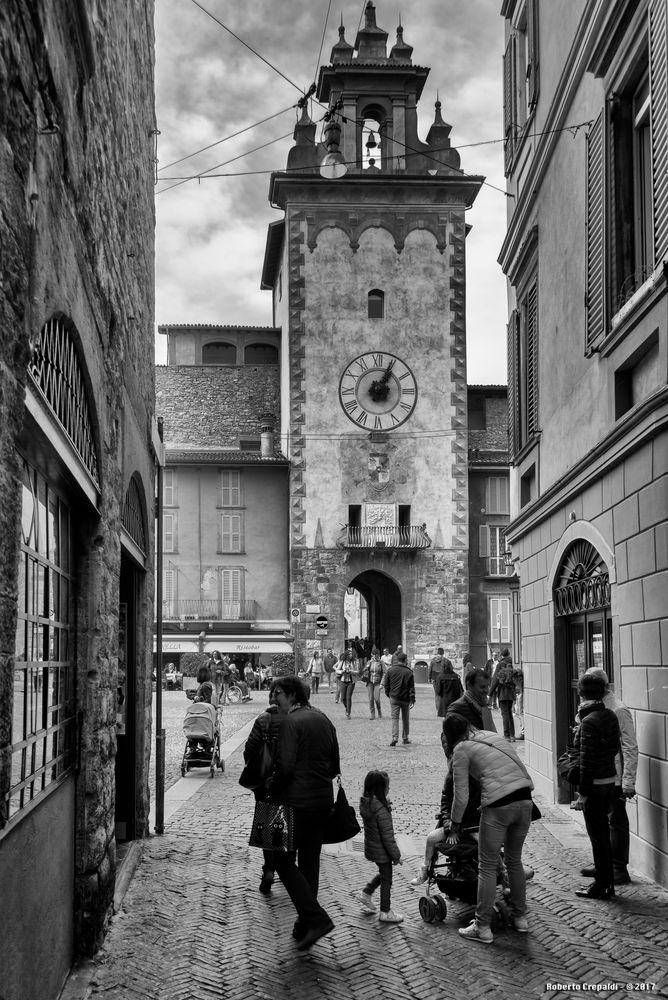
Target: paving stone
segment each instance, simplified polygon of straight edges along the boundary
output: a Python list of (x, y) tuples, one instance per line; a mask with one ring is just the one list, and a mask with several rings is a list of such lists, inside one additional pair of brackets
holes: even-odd
[[(389, 719), (370, 727), (361, 696), (354, 704), (350, 723), (326, 692), (313, 701), (330, 715), (339, 731), (344, 784), (350, 801), (357, 805), (366, 770), (378, 767), (390, 773), (394, 823), (406, 861), (394, 869), (393, 907), (406, 917), (401, 926), (380, 925), (376, 915), (363, 914), (354, 896), (376, 870), (363, 856), (360, 839), (328, 848), (322, 858), (320, 899), (333, 918), (336, 929), (305, 954), (297, 952), (290, 934), (295, 911), (278, 881), (268, 898), (257, 892), (262, 855), (247, 844), (253, 805), (252, 795), (237, 784), (242, 765), (241, 751), (231, 738), (225, 773), (212, 780), (197, 775), (198, 791), (180, 804), (166, 822), (164, 834), (146, 841), (143, 856), (95, 965), (84, 1000), (127, 1000), (137, 995), (146, 1000), (247, 1000), (450, 1000), (518, 1000), (527, 996), (572, 997), (577, 993), (545, 990), (547, 981), (585, 984), (655, 982), (660, 986), (649, 996), (662, 996), (668, 931), (668, 891), (644, 879), (620, 888), (613, 903), (579, 900), (573, 890), (583, 882), (578, 869), (591, 860), (589, 842), (569, 810), (540, 801), (544, 819), (532, 825), (523, 858), (537, 873), (528, 886), (530, 933), (499, 932), (489, 948), (462, 940), (456, 931), (471, 920), (473, 907), (449, 900), (446, 921), (429, 925), (421, 920), (417, 905), (422, 892), (409, 886), (439, 803), (445, 763), (440, 744), (440, 721), (434, 717), (431, 688), (423, 687), (411, 716), (411, 747), (389, 748)], [(625, 989), (598, 992), (601, 997), (629, 996)], [(254, 715), (239, 716), (239, 734)], [(70, 993), (65, 1000), (83, 1000)]]

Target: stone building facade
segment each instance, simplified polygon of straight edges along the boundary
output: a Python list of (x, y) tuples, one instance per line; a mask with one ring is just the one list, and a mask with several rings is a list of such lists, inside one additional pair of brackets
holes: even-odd
[(470, 528), (469, 565), (469, 648), (475, 664), (482, 665), (494, 654), (507, 647), (517, 664), (521, 664), (521, 647), (514, 634), (517, 617), (517, 583), (512, 566), (507, 566), (505, 532), (510, 516), (507, 409), (507, 387), (503, 385), (490, 386), (468, 385), (469, 524)]
[(511, 483), (511, 521), (507, 533), (519, 577), (528, 763), (540, 792), (566, 802), (573, 791), (559, 784), (555, 761), (567, 744), (577, 705), (577, 678), (590, 666), (603, 667), (634, 717), (640, 752), (635, 799), (627, 805), (631, 828), (631, 866), (668, 885), (668, 550), (666, 546), (668, 499), (668, 325), (666, 320), (668, 240), (668, 145), (665, 138), (668, 97), (668, 11), (666, 0), (586, 0), (570, 5), (504, 0), (506, 163), (511, 212), (500, 259), (508, 280), (511, 313), (508, 334)]
[[(304, 110), (285, 172), (272, 175), (269, 200), (285, 217), (269, 227), (262, 286), (273, 291), (275, 325), (282, 329), (281, 450), (290, 458), (290, 604), (302, 616), (294, 629), (299, 656), (315, 643), (341, 649), (345, 638), (344, 598), (350, 587), (359, 592), (368, 606), (369, 638), (381, 647), (403, 644), (414, 659), (445, 643), (458, 655), (468, 644), (468, 523), (465, 328), (465, 215), (483, 179), (464, 174), (438, 105), (426, 142), (418, 139), (416, 107), (429, 70), (415, 65), (401, 28), (388, 55), (386, 32), (376, 25), (374, 4), (369, 3), (354, 46), (347, 43), (343, 27), (328, 64), (320, 69), (316, 98), (331, 109), (325, 141), (335, 166), (320, 168), (327, 149), (315, 140), (316, 127)], [(327, 631), (315, 634), (315, 615), (327, 617)]]
[(183, 324), (159, 327), (159, 332), (167, 337), (167, 365), (156, 367), (156, 413), (164, 420), (165, 466), (163, 477), (163, 512), (162, 661), (188, 665), (184, 654), (222, 652), (238, 663), (267, 664), (275, 653), (290, 653), (288, 608), (288, 479), (286, 458), (277, 450), (280, 408), (280, 331), (270, 328)]
[(112, 905), (118, 842), (148, 833), (148, 770), (151, 701), (150, 648), (152, 612), (154, 438), (153, 421), (153, 191), (155, 143), (152, 6), (9, 1), (0, 8), (0, 269), (0, 535), (3, 539), (0, 572), (0, 963), (4, 1000), (49, 1000), (58, 996), (74, 955), (93, 952), (102, 938)]

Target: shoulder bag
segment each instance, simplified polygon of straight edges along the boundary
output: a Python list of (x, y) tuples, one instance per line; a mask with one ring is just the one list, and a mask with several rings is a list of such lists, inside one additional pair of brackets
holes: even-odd
[(357, 820), (354, 808), (349, 804), (339, 776), (337, 780), (338, 788), (337, 796), (324, 829), (323, 844), (330, 844), (341, 843), (351, 839), (359, 833), (361, 828)]
[(239, 778), (239, 783), (244, 787), (254, 790), (263, 786), (272, 774), (274, 761), (274, 749), (271, 737), (271, 720), (266, 723), (259, 722), (262, 729), (262, 741), (256, 752), (257, 757), (246, 764)]
[(557, 770), (559, 775), (564, 781), (576, 786), (580, 784), (580, 760), (579, 749), (572, 746), (566, 749), (559, 757), (557, 761)]
[(263, 850), (285, 852), (295, 850), (294, 839), (294, 817), (292, 807), (264, 800), (258, 800), (255, 804), (255, 809), (249, 841), (249, 845)]

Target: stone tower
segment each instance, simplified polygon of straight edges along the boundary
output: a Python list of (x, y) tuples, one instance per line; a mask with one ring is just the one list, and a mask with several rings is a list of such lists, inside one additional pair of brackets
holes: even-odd
[[(376, 25), (375, 7), (369, 1), (354, 47), (346, 42), (343, 25), (329, 65), (320, 69), (316, 99), (326, 108), (322, 143), (316, 140), (317, 125), (303, 109), (285, 171), (272, 175), (269, 201), (284, 212), (284, 220), (270, 225), (262, 285), (273, 290), (275, 325), (282, 327), (282, 448), (290, 459), (290, 586), (298, 655), (316, 644), (341, 650), (345, 638), (344, 601), (352, 591), (362, 595), (362, 628), (379, 647), (403, 644), (413, 662), (440, 644), (459, 654), (468, 641), (468, 572), (465, 287), (465, 211), (473, 202), (484, 178), (464, 174), (437, 101), (434, 121), (424, 143), (418, 138), (417, 104), (430, 70), (414, 65), (401, 28), (388, 55), (387, 33)], [(315, 612), (327, 618), (326, 630), (316, 631)]]

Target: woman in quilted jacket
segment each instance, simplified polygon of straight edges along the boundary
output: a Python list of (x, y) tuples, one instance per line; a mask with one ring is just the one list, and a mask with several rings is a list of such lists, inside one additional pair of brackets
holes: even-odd
[(400, 851), (395, 839), (391, 814), (391, 803), (387, 798), (390, 781), (386, 771), (371, 770), (365, 778), (363, 794), (360, 800), (360, 812), (364, 825), (364, 852), (367, 859), (377, 864), (378, 872), (369, 882), (358, 897), (366, 912), (375, 912), (376, 907), (372, 899), (373, 892), (380, 886), (380, 910), (379, 921), (389, 923), (401, 923), (404, 917), (391, 909), (392, 866), (402, 863)]
[(586, 827), (592, 846), (595, 874), (593, 883), (576, 891), (579, 897), (608, 900), (615, 896), (613, 860), (608, 821), (615, 794), (616, 770), (615, 759), (620, 750), (620, 728), (616, 713), (604, 706), (605, 682), (601, 677), (584, 673), (577, 688), (581, 701), (578, 711), (580, 726), (576, 734), (574, 748), (579, 751), (580, 767), (579, 794), (573, 808), (583, 811)]

